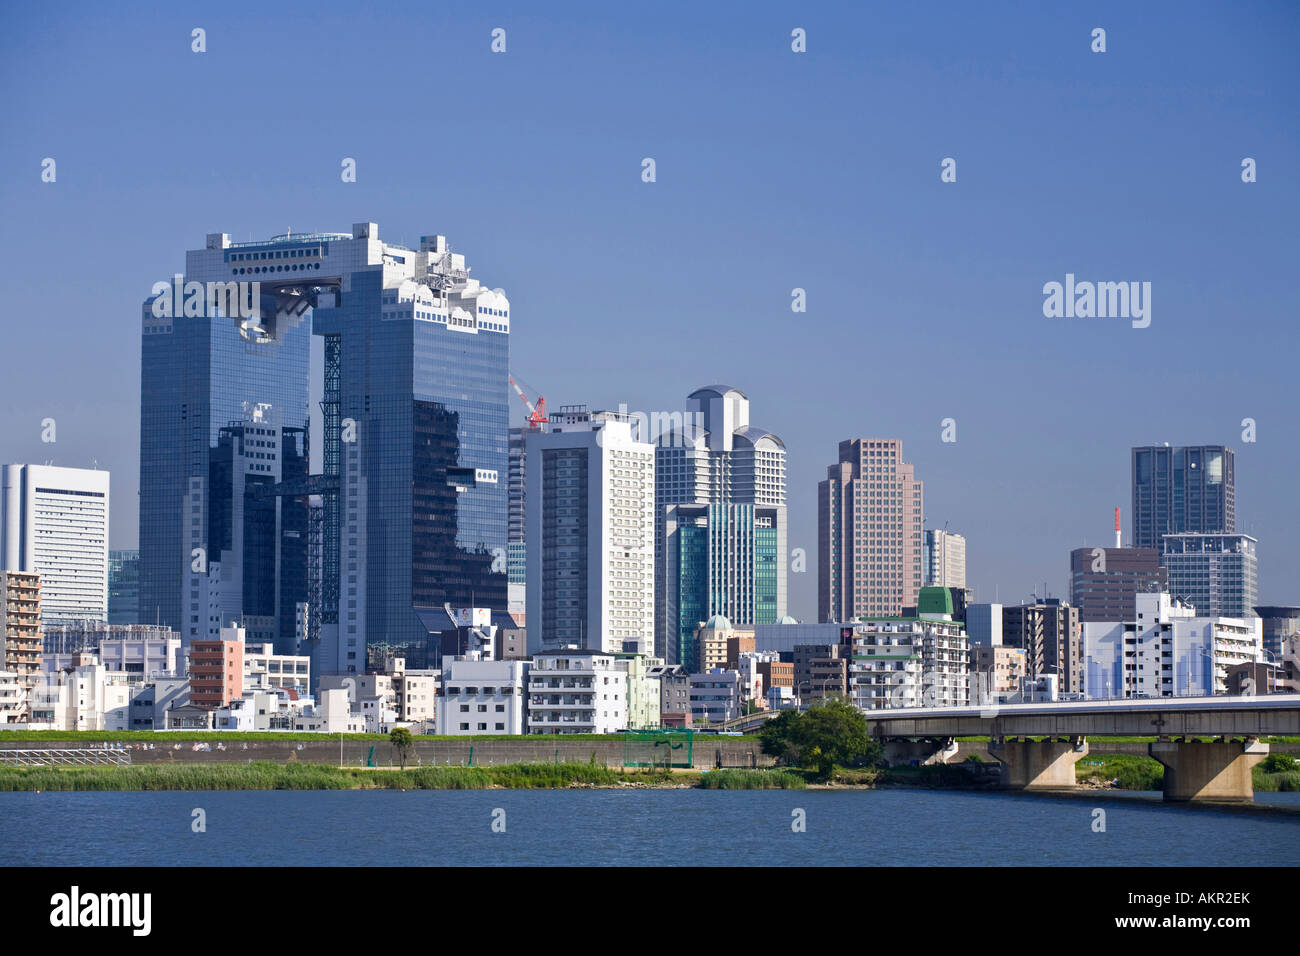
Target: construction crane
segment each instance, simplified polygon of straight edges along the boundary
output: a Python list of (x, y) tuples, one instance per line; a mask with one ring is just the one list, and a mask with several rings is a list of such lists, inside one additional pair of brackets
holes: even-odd
[(546, 415), (546, 401), (544, 397), (539, 395), (537, 400), (536, 405), (528, 399), (518, 383), (510, 375), (509, 383), (529, 411), (528, 422), (529, 429), (533, 431), (540, 430), (542, 424), (550, 422)]

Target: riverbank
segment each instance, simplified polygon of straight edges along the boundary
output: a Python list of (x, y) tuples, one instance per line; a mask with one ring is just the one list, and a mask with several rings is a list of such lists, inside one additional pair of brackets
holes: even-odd
[[(702, 770), (650, 768), (619, 768), (591, 762), (545, 762), (471, 766), (345, 767), (322, 763), (249, 761), (244, 763), (53, 767), (0, 767), (0, 792), (67, 791), (350, 790), (388, 789), (410, 790), (646, 788), (732, 790), (779, 789), (911, 789), (996, 790), (1000, 781), (995, 765), (976, 761), (948, 764), (855, 769), (837, 768), (828, 781), (809, 771), (783, 768)], [(1076, 765), (1078, 791), (1158, 791), (1162, 788), (1164, 768), (1152, 758), (1129, 755), (1102, 755)], [(1300, 772), (1275, 773), (1256, 766), (1252, 774), (1255, 792), (1300, 792)]]
[(0, 767), (0, 792), (67, 791), (340, 790), (394, 789), (399, 790), (537, 789), (602, 788), (802, 789), (806, 785), (802, 776), (783, 770), (725, 770), (701, 772), (654, 769), (616, 769), (597, 764), (567, 763), (535, 763), (480, 767), (456, 766), (392, 768), (344, 768), (321, 764), (253, 762), (244, 764), (63, 767)]

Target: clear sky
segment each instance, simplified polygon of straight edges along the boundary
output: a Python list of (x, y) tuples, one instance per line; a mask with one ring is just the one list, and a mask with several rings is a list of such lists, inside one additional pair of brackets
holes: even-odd
[[(1260, 538), (1261, 600), (1300, 604), (1300, 455), (1296, 416), (1297, 223), (1300, 219), (1300, 5), (1289, 3), (586, 4), (316, 3), (208, 3), (189, 13), (172, 5), (7, 5), (0, 21), (0, 290), (3, 294), (0, 461), (107, 467), (112, 473), (112, 547), (135, 547), (141, 301), (214, 231), (244, 240), (292, 231), (348, 231), (352, 222), (373, 219), (390, 242), (442, 232), (484, 283), (511, 295), (513, 369), (550, 403), (671, 411), (700, 384), (730, 383), (750, 395), (754, 421), (782, 436), (789, 450), (790, 546), (808, 551), (808, 572), (790, 575), (792, 614), (815, 616), (816, 487), (845, 437), (899, 437), (925, 486), (927, 524), (967, 535), (969, 580), (980, 601), (1066, 593), (1069, 549), (1110, 543), (1113, 506), (1129, 507), (1129, 447), (1146, 443), (1227, 443), (1237, 450), (1238, 528)], [(1151, 282), (1151, 326), (1137, 330), (1125, 319), (1045, 318), (1043, 286), (1070, 273), (1082, 280)], [(1258, 182), (1242, 183), (1242, 158), (1256, 159)], [(342, 158), (357, 160), (357, 182), (341, 182)], [(807, 312), (791, 312), (792, 288), (806, 289)], [(939, 181), (945, 157), (957, 160), (957, 182)], [(806, 29), (807, 53), (792, 53), (792, 29)], [(942, 419), (956, 419), (957, 442), (941, 442)], [(206, 53), (191, 52), (193, 28), (206, 30)], [(1106, 29), (1106, 53), (1090, 51), (1095, 27)], [(506, 30), (506, 53), (490, 51), (495, 27)], [(1256, 442), (1242, 441), (1242, 418), (1256, 420)], [(56, 442), (41, 442), (44, 418), (56, 420)], [(44, 158), (55, 159), (56, 182), (41, 182)], [(656, 182), (642, 182), (643, 158), (655, 159)]]

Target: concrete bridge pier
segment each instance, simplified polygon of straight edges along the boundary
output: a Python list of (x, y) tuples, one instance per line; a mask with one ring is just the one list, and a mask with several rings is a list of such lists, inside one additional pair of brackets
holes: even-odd
[(1165, 802), (1190, 802), (1251, 803), (1254, 799), (1251, 769), (1269, 753), (1269, 745), (1253, 737), (1240, 742), (1227, 741), (1201, 742), (1184, 740), (1159, 740), (1149, 744), (1149, 754), (1165, 766), (1163, 793)]
[(1075, 764), (1089, 752), (1086, 738), (1080, 737), (1049, 739), (1038, 741), (1000, 737), (990, 739), (988, 751), (1001, 765), (1001, 788), (1015, 790), (1063, 790), (1076, 788)]
[(909, 765), (914, 760), (923, 766), (935, 764), (945, 764), (958, 754), (958, 746), (954, 737), (913, 739), (901, 738), (884, 740), (884, 757), (889, 765)]

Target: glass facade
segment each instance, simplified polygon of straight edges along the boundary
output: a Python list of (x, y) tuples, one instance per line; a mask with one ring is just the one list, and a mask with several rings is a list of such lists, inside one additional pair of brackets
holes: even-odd
[[(342, 459), (355, 455), (355, 467), (337, 466), (341, 479), (338, 528), (341, 584), (338, 598), (339, 670), (367, 643), (403, 644), (424, 641), (432, 630), (448, 627), (443, 604), (506, 611), (508, 478), (508, 333), (412, 317), (413, 310), (384, 309), (398, 301), (393, 289), (383, 289), (380, 269), (353, 272), (336, 305), (314, 310), (314, 332), (325, 337), (338, 356), (338, 414)], [(327, 417), (326, 451), (331, 443)]]
[[(260, 296), (260, 327), (209, 309), (210, 314), (159, 319), (151, 308), (156, 295), (145, 302), (142, 313), (139, 546), (139, 618), (172, 627), (187, 641), (206, 636), (215, 607), (211, 592), (216, 572), (252, 585), (248, 595), (259, 613), (275, 603), (265, 601), (265, 588), (277, 588), (277, 566), (281, 584), (291, 592), (305, 591), (305, 564), (295, 556), (275, 555), (277, 535), (288, 533), (290, 522), (268, 533), (256, 528), (247, 553), (230, 553), (232, 510), (229, 505), (229, 451), (222, 448), (223, 430), (243, 424), (256, 409), (298, 432), (296, 454), (305, 461), (305, 436), (308, 419), (309, 321), (301, 315), (278, 312), (274, 296)], [(209, 275), (189, 273), (185, 278), (197, 281), (229, 279), (218, 270)], [(214, 497), (213, 482), (226, 482), (224, 492)]]
[(109, 552), (109, 624), (138, 624), (139, 604), (139, 573), (140, 556), (138, 550), (114, 550)]
[(1235, 532), (1235, 452), (1224, 446), (1143, 446), (1132, 448), (1133, 536), (1131, 546), (1141, 548), (1159, 548), (1161, 535), (1184, 532), (1225, 533)]

